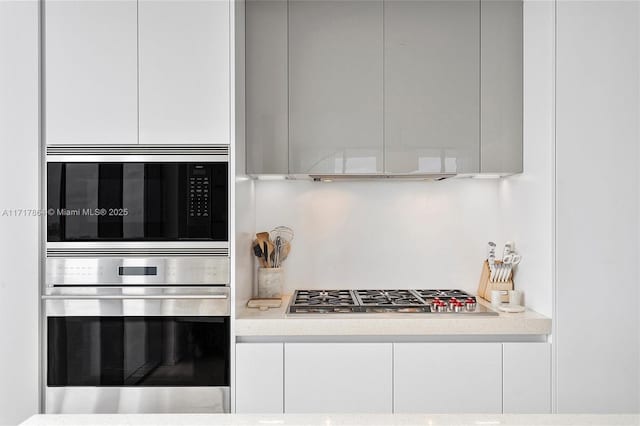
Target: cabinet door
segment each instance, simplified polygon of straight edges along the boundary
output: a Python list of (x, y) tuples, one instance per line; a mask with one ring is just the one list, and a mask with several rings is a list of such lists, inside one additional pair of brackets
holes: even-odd
[(48, 144), (133, 144), (138, 143), (137, 104), (137, 0), (110, 1), (106, 0), (85, 1), (73, 0), (45, 0), (44, 5), (44, 67), (45, 139)]
[(523, 6), (522, 0), (482, 0), (481, 5), (481, 19), (482, 23), (481, 46), (481, 162), (480, 171), (484, 173), (518, 173), (523, 171)]
[(334, 1), (316, 0), (291, 0), (289, 4), (289, 113), (290, 173), (374, 173), (383, 171), (383, 73), (383, 34), (382, 1), (374, 0), (365, 1), (357, 0)]
[(502, 345), (498, 343), (395, 343), (394, 348), (394, 412), (399, 413), (500, 413), (502, 409)]
[(152, 144), (173, 143), (195, 144), (206, 143), (227, 144), (230, 138), (230, 9), (229, 0), (139, 0), (139, 50), (140, 142)]
[(245, 16), (246, 28), (245, 54), (246, 64), (245, 82), (246, 86), (246, 165), (248, 174), (288, 174), (288, 97), (287, 14), (288, 6), (286, 0), (247, 0)]
[(503, 343), (503, 412), (510, 414), (546, 414), (551, 413), (551, 345), (547, 343)]
[(285, 413), (392, 413), (392, 343), (285, 343)]
[(235, 399), (236, 413), (283, 413), (283, 381), (284, 377), (283, 364), (283, 343), (237, 343), (236, 348), (236, 362)]
[(477, 172), (479, 168), (479, 71), (480, 29), (479, 0), (397, 0), (384, 3), (384, 25), (385, 29), (384, 56), (385, 171), (391, 173)]

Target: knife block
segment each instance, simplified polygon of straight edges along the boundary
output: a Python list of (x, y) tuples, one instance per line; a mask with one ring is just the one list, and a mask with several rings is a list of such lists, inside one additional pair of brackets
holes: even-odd
[[(507, 280), (504, 282), (494, 282), (490, 281), (490, 270), (488, 261), (484, 260), (480, 280), (477, 292), (477, 296), (481, 297), (487, 301), (491, 301), (491, 291), (496, 290), (502, 291), (501, 300), (504, 304), (509, 301), (508, 291), (514, 289), (513, 276), (513, 270)], [(496, 265), (501, 263), (500, 261), (496, 261)]]

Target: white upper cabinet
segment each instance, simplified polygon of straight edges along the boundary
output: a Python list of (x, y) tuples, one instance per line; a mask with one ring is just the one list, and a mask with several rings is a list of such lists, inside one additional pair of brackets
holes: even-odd
[(372, 0), (365, 1), (357, 0), (332, 1), (320, 0), (290, 0), (288, 4), (289, 50), (289, 172), (293, 174), (311, 174), (315, 173), (342, 174), (374, 173), (383, 171), (383, 8), (382, 1)]
[(139, 109), (140, 143), (157, 144), (228, 144), (230, 139), (230, 5), (229, 0), (139, 0)]
[(44, 14), (45, 138), (48, 144), (228, 144), (230, 139), (230, 0), (97, 0), (85, 1), (63, 0), (45, 0)]
[(102, 1), (45, 0), (44, 5), (44, 96), (45, 114), (44, 119), (45, 139), (48, 144), (134, 144), (138, 142), (137, 90), (137, 4), (136, 0)]
[(480, 71), (480, 0), (455, 0), (433, 1), (398, 0), (385, 2), (384, 9), (385, 40), (384, 44), (385, 154), (385, 173), (462, 173), (479, 171)]

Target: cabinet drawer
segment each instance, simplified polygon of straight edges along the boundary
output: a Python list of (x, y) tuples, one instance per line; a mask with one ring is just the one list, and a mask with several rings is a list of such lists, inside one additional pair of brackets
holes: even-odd
[(236, 357), (235, 403), (236, 413), (283, 413), (283, 380), (284, 376), (283, 365), (283, 343), (237, 343), (236, 348)]
[(503, 343), (503, 412), (510, 414), (526, 413), (547, 414), (551, 412), (551, 345), (547, 343)]
[(392, 413), (392, 343), (285, 343), (285, 413)]
[(500, 413), (502, 409), (502, 345), (498, 343), (396, 343), (394, 347), (394, 412), (399, 413)]

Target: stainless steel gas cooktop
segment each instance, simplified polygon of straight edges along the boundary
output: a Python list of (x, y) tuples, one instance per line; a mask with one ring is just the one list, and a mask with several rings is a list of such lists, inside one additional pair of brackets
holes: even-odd
[(296, 290), (289, 305), (288, 313), (293, 314), (355, 313), (418, 313), (499, 315), (479, 304), (474, 296), (460, 290), (419, 289), (415, 290), (396, 290)]

